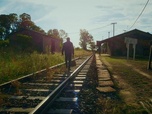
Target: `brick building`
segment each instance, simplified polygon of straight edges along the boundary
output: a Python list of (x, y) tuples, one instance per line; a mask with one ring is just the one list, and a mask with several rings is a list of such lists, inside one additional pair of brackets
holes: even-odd
[(37, 32), (32, 30), (26, 29), (22, 29), (24, 30), (21, 30), (17, 32), (12, 34), (10, 38), (10, 44), (13, 45), (17, 45), (15, 41), (16, 35), (20, 34), (25, 35), (32, 37), (32, 46), (35, 47), (36, 50), (40, 52), (44, 52), (45, 54), (46, 50), (47, 50), (53, 53), (56, 52), (62, 51), (61, 50), (61, 39), (55, 38), (51, 38), (53, 37)]

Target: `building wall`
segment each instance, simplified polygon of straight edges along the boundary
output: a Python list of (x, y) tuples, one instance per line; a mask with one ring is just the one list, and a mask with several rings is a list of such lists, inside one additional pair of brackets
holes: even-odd
[[(125, 38), (115, 38), (117, 39), (109, 40), (108, 43), (109, 48), (111, 51), (111, 55), (118, 56), (123, 56), (127, 55), (127, 50), (126, 45), (124, 39)], [(149, 42), (149, 40), (144, 40), (138, 39), (138, 42), (136, 46), (136, 55), (139, 56), (148, 56), (149, 54), (149, 45), (150, 47)], [(129, 47), (130, 51), (130, 56), (134, 55), (133, 54), (133, 46), (134, 45), (130, 44), (130, 49)]]
[[(107, 53), (113, 56), (126, 56), (127, 54), (127, 50), (125, 42), (125, 37), (133, 38), (139, 40), (137, 41), (136, 50), (136, 56), (147, 56), (149, 55), (149, 51), (150, 43), (149, 43), (152, 39), (152, 35), (148, 33), (143, 32), (138, 30), (132, 30), (134, 31), (130, 31), (130, 32), (119, 35), (113, 37), (99, 42), (100, 41), (97, 41), (97, 45), (101, 45), (101, 43), (107, 43)], [(133, 56), (133, 46), (134, 45), (130, 44), (130, 56)]]
[(60, 39), (53, 38), (47, 35), (40, 33), (39, 33), (35, 31), (25, 29), (25, 30), (20, 31), (16, 33), (11, 36), (13, 38), (11, 38), (12, 40), (15, 39), (16, 35), (18, 34), (22, 34), (27, 35), (32, 37), (33, 48), (34, 46), (36, 50), (40, 52), (44, 52), (44, 53), (48, 51), (51, 52), (49, 51), (53, 52), (51, 53), (58, 52), (61, 50), (60, 47)]

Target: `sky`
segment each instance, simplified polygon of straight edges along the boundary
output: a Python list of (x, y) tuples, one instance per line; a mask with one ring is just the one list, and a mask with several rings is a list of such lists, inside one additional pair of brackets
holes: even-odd
[[(53, 29), (64, 30), (68, 35), (73, 43), (75, 47), (79, 47), (80, 37), (80, 29), (84, 29), (86, 30), (93, 36), (94, 42), (102, 40), (112, 36), (124, 33), (125, 31), (129, 31), (134, 29), (138, 29), (152, 34), (152, 1), (144, 0), (0, 0), (0, 14), (6, 14), (15, 13), (19, 15), (23, 13), (26, 13), (30, 15), (33, 22), (47, 32), (48, 30)], [(145, 8), (145, 4), (148, 2), (147, 6)], [(145, 10), (142, 12), (143, 8)], [(114, 23), (116, 24), (111, 24)], [(113, 32), (114, 29), (114, 34)]]

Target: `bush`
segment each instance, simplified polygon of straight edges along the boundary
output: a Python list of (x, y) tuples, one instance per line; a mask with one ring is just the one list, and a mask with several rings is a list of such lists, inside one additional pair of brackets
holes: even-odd
[(5, 47), (7, 47), (9, 44), (9, 40), (0, 40), (0, 48)]

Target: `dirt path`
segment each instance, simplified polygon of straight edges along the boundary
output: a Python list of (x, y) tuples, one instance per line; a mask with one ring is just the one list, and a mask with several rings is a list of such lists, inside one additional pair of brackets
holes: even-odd
[(147, 113), (144, 114), (152, 114), (152, 75), (152, 71), (146, 69), (146, 65), (145, 61), (127, 61), (120, 58), (109, 58), (102, 56), (104, 57), (101, 57), (102, 62), (104, 63), (109, 70), (111, 74), (115, 83), (115, 88), (116, 86), (118, 90), (118, 94), (122, 100), (123, 101), (127, 104), (128, 107), (132, 107), (134, 111), (140, 110), (143, 114), (144, 113), (143, 109), (146, 110)]
[(119, 93), (121, 97), (125, 102), (127, 105), (131, 105), (137, 107), (138, 106), (137, 99), (134, 88), (131, 87), (125, 80), (120, 77), (122, 76), (114, 75), (113, 74), (114, 79), (117, 83), (120, 90)]
[[(117, 84), (118, 84), (119, 89), (120, 89), (119, 93), (120, 95), (127, 105), (131, 105), (136, 107), (140, 104), (137, 104), (136, 100), (137, 98), (134, 92), (135, 91), (134, 88), (131, 87), (125, 80), (121, 78), (121, 76), (115, 74), (113, 75), (112, 76)], [(103, 58), (102, 59), (103, 63), (106, 65), (108, 69), (112, 69), (112, 65)]]
[[(148, 85), (150, 82), (152, 78), (150, 75), (144, 72), (139, 70), (139, 69), (131, 65), (131, 64), (128, 63), (123, 63), (125, 66), (130, 67), (132, 69), (132, 67), (135, 72), (139, 73), (141, 76), (143, 76), (143, 79), (140, 80), (143, 80), (143, 82), (141, 82), (142, 83), (144, 82), (145, 83), (146, 81), (148, 81), (148, 84), (147, 85), (146, 84), (143, 84), (143, 85), (142, 84), (140, 85), (141, 87), (138, 87), (137, 84), (134, 84), (134, 83), (138, 83), (139, 84), (140, 82), (136, 80), (136, 78), (133, 78), (132, 81), (130, 79), (129, 80), (126, 80), (125, 75), (122, 76), (122, 75), (117, 74), (117, 72), (114, 72), (112, 73), (112, 76), (118, 88), (119, 91), (119, 94), (126, 104), (130, 106), (130, 105), (134, 107), (141, 107), (141, 104), (139, 103), (140, 101), (144, 101), (145, 99), (147, 99), (147, 98), (151, 98), (151, 96), (150, 95), (152, 94), (152, 92), (149, 86), (151, 86), (152, 84)], [(106, 65), (106, 66), (110, 71), (115, 71), (113, 70), (115, 66), (113, 64), (111, 64), (109, 62), (105, 60), (105, 58), (103, 57), (101, 58), (103, 63)], [(136, 80), (135, 82), (133, 80)], [(122, 71), (123, 72), (123, 71)], [(147, 79), (146, 79), (147, 78)], [(131, 81), (131, 82), (130, 82)]]
[(132, 64), (126, 63), (125, 65), (133, 68), (133, 70), (146, 77), (151, 80), (152, 80), (152, 76), (151, 76), (148, 74), (140, 70), (134, 66), (130, 65)]

